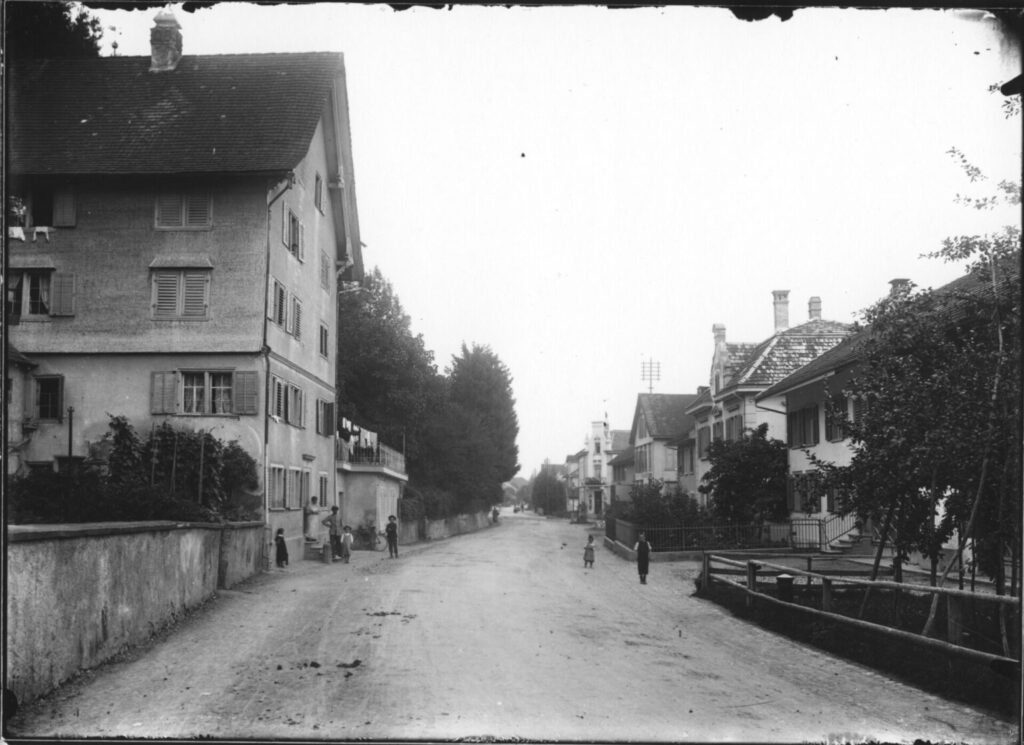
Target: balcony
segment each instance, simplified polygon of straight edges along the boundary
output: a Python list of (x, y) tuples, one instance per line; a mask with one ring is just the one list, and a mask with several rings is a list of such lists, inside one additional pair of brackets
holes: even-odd
[(403, 454), (385, 445), (379, 444), (372, 446), (360, 446), (356, 441), (347, 442), (339, 438), (335, 440), (335, 459), (340, 464), (346, 464), (351, 466), (383, 468), (399, 474), (406, 474), (405, 458)]

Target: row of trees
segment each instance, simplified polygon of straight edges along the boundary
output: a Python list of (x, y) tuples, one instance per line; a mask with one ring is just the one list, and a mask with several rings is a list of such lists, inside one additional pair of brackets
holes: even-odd
[(340, 325), (337, 381), (339, 413), (353, 421), (377, 432), (384, 443), (405, 453), (410, 482), (402, 508), (404, 518), (437, 517), (482, 510), (502, 500), (502, 485), (518, 472), (518, 425), (510, 371), (488, 345), (464, 345), (443, 372), (439, 373), (431, 351), (426, 349), (422, 335), (412, 333), (409, 319), (391, 285), (376, 268), (364, 278), (359, 291), (342, 293), (339, 300)]

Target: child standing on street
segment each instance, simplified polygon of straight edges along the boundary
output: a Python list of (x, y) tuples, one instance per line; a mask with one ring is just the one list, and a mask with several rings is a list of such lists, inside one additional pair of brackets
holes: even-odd
[(592, 535), (588, 537), (588, 541), (584, 549), (584, 564), (585, 568), (589, 567), (592, 568), (594, 561), (594, 539)]
[(279, 568), (283, 568), (287, 566), (289, 561), (288, 553), (284, 535), (284, 528), (279, 528), (275, 537), (275, 555), (276, 563)]
[(343, 532), (341, 536), (341, 553), (344, 563), (349, 563), (351, 554), (351, 547), (354, 541), (354, 537), (351, 532), (351, 527), (347, 525), (343, 527)]

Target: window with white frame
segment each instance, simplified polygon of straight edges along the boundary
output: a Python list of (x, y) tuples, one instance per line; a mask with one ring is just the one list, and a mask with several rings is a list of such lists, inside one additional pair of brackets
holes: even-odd
[(304, 226), (294, 211), (283, 205), (283, 220), (282, 241), (292, 255), (301, 261), (305, 261), (305, 243)]
[(788, 413), (787, 418), (787, 435), (789, 448), (799, 448), (817, 444), (819, 440), (819, 426), (818, 405), (813, 405)]
[(289, 400), (287, 422), (295, 426), (301, 427), (305, 425), (304, 412), (304, 393), (302, 389), (296, 386), (289, 384), (288, 396)]
[(55, 420), (62, 421), (64, 412), (63, 404), (64, 394), (64, 376), (35, 376), (36, 390), (36, 410), (38, 418), (42, 420)]
[(152, 316), (154, 320), (206, 320), (209, 316), (209, 304), (211, 277), (211, 270), (175, 269), (152, 270)]
[(212, 196), (209, 192), (201, 190), (184, 192), (166, 192), (158, 195), (155, 204), (155, 225), (158, 230), (208, 229), (212, 226)]
[(255, 415), (258, 410), (258, 380), (256, 371), (212, 370), (176, 370), (151, 372), (151, 413), (161, 414), (216, 415)]
[(13, 270), (8, 273), (6, 280), (6, 311), (8, 321), (16, 323), (23, 317), (66, 316), (74, 315), (75, 289), (75, 275), (59, 273), (49, 270), (21, 271)]
[(293, 508), (301, 506), (301, 473), (300, 469), (292, 467), (287, 470), (286, 477), (286, 491), (284, 505), (285, 508)]
[(287, 502), (285, 468), (282, 466), (271, 465), (269, 469), (268, 492), (268, 500), (270, 508), (286, 508)]
[(319, 354), (325, 358), (329, 357), (329, 327), (321, 321), (319, 329)]
[(316, 433), (326, 436), (333, 436), (335, 429), (335, 403), (332, 401), (326, 401), (321, 399), (317, 399), (316, 420)]

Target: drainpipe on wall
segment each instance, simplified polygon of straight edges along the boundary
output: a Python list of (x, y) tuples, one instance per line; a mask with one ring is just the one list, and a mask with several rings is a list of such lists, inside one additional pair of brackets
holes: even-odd
[[(264, 508), (265, 524), (269, 524), (269, 499), (268, 480), (269, 464), (268, 460), (269, 438), (269, 416), (271, 396), (271, 379), (269, 359), (268, 331), (271, 249), (271, 210), (276, 201), (286, 194), (295, 184), (295, 174), (293, 170), (285, 175), (287, 185), (267, 203), (265, 268), (263, 325), (262, 342), (260, 353), (264, 360), (265, 382), (263, 460)], [(265, 560), (265, 565), (270, 559), (269, 548)], [(269, 546), (269, 541), (265, 541), (265, 545)]]

